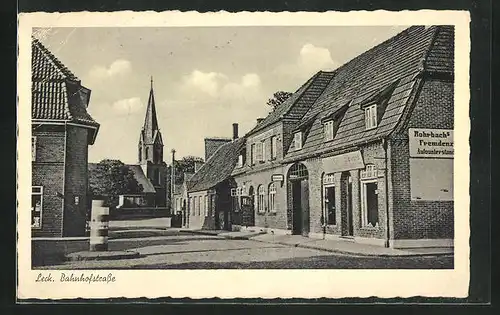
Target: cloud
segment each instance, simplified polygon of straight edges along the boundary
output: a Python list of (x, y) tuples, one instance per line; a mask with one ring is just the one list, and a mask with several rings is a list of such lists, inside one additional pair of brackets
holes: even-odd
[(226, 76), (220, 73), (216, 72), (210, 72), (206, 73), (198, 70), (194, 70), (193, 72), (188, 75), (184, 77), (184, 83), (186, 88), (193, 88), (200, 91), (205, 93), (213, 97), (217, 96), (219, 89), (220, 81), (226, 78)]
[(248, 73), (235, 80), (231, 81), (226, 74), (218, 72), (205, 72), (198, 70), (194, 70), (189, 75), (185, 76), (181, 87), (179, 90), (178, 100), (182, 101), (198, 103), (208, 103), (215, 101), (222, 103), (229, 103), (237, 100), (252, 101), (258, 99), (261, 95), (261, 80), (258, 74), (252, 73)]
[(141, 109), (143, 105), (139, 97), (133, 97), (131, 98), (130, 98), (119, 100), (113, 103), (112, 106), (113, 110), (114, 110), (120, 113), (132, 113), (136, 112)]
[(132, 68), (131, 64), (128, 60), (122, 59), (118, 59), (114, 61), (108, 66), (95, 66), (91, 68), (89, 75), (94, 78), (103, 79), (124, 75), (130, 72)]
[(310, 43), (307, 43), (301, 47), (295, 62), (278, 66), (275, 72), (282, 75), (296, 77), (303, 79), (309, 77), (318, 71), (323, 70), (327, 71), (335, 69), (339, 64), (333, 60), (329, 49), (316, 46)]

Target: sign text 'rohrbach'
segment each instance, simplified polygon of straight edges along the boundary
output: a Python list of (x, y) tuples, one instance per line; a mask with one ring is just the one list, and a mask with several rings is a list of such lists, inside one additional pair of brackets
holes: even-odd
[(421, 158), (431, 157), (436, 158), (453, 158), (454, 153), (453, 130), (449, 129), (431, 129), (409, 128), (409, 141), (410, 157)]

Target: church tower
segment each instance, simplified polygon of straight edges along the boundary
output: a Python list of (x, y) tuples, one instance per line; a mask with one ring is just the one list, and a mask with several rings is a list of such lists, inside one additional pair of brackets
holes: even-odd
[(153, 80), (151, 77), (151, 85), (146, 112), (145, 117), (144, 124), (141, 130), (138, 146), (138, 160), (146, 176), (154, 186), (156, 191), (155, 204), (158, 207), (164, 207), (166, 202), (165, 175), (166, 169), (166, 165), (163, 160), (163, 142), (157, 119), (153, 86)]

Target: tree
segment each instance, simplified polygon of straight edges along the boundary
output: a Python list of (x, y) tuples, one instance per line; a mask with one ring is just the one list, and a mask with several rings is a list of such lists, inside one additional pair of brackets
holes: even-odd
[[(186, 156), (178, 160), (175, 160), (175, 184), (178, 185), (182, 184), (184, 177), (184, 173), (189, 173), (193, 174), (195, 171), (195, 164), (196, 162), (200, 163), (204, 163), (203, 158), (194, 156)], [(167, 205), (168, 203), (170, 206), (171, 188), (170, 183), (172, 167), (171, 164), (167, 169), (166, 176), (166, 180), (168, 184), (167, 187)]]
[(276, 108), (288, 99), (293, 93), (288, 92), (284, 91), (278, 91), (274, 93), (272, 98), (269, 98), (267, 102), (268, 105), (271, 106), (273, 111), (277, 109)]
[(131, 169), (122, 162), (118, 160), (105, 159), (101, 161), (94, 167), (89, 168), (89, 180), (90, 192), (94, 198), (97, 197), (105, 197), (105, 206), (112, 207), (116, 207), (118, 204), (118, 196), (123, 194), (138, 193), (143, 191), (142, 185), (137, 182)]

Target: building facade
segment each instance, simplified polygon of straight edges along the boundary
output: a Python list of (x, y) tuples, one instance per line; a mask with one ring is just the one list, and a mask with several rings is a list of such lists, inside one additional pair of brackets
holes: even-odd
[(453, 247), (453, 133), (454, 109), (453, 105), (454, 33), (453, 27), (443, 26), (419, 27), (409, 28), (394, 37), (364, 53), (332, 72), (321, 72), (312, 78), (283, 104), (285, 113), (277, 115), (273, 112), (247, 134), (246, 161), (233, 171), (237, 191), (242, 197), (249, 196), (254, 207), (255, 227), (279, 233), (299, 234), (311, 237), (341, 239), (396, 248), (419, 247)]
[(232, 189), (236, 187), (236, 183), (232, 177), (231, 173), (239, 161), (239, 157), (244, 150), (245, 142), (245, 138), (238, 138), (238, 128), (237, 124), (233, 124), (233, 139), (229, 141), (224, 141), (215, 149), (211, 155), (206, 155), (208, 158), (200, 169), (195, 172), (186, 183), (187, 193), (186, 206), (182, 210), (187, 219), (185, 226), (194, 229), (205, 229), (232, 230), (232, 226), (234, 222), (239, 222), (238, 214), (231, 211), (231, 204), (232, 200), (231, 195)]
[(32, 210), (32, 237), (72, 237), (85, 236), (85, 230), (87, 214), (90, 208), (90, 200), (88, 192), (88, 146), (93, 144), (97, 135), (99, 125), (87, 112), (91, 91), (82, 85), (80, 80), (69, 70), (47, 49), (36, 39), (32, 39)]

